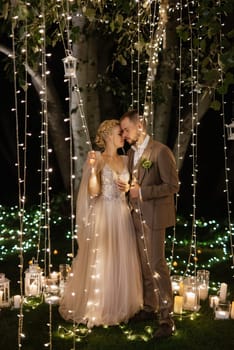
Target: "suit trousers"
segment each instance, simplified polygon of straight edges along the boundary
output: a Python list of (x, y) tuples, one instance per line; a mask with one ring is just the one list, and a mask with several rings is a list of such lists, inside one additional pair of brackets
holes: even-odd
[(146, 311), (150, 311), (159, 312), (160, 321), (166, 321), (172, 317), (170, 315), (173, 309), (173, 297), (170, 278), (169, 271), (165, 257), (165, 229), (160, 229), (152, 230), (142, 221), (140, 213), (132, 209), (132, 216), (136, 232), (136, 236), (141, 265), (143, 281), (143, 287), (144, 309)]

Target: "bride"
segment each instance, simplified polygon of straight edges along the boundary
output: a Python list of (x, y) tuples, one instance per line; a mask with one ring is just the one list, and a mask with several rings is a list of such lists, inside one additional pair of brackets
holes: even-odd
[(79, 251), (72, 264), (72, 272), (67, 283), (64, 294), (60, 303), (59, 312), (64, 319), (79, 323), (87, 324), (88, 328), (101, 325), (115, 325), (121, 322), (126, 322), (142, 308), (142, 288), (141, 273), (138, 258), (134, 230), (129, 208), (126, 201), (124, 192), (120, 192), (116, 184), (118, 178), (126, 182), (126, 191), (128, 187), (129, 175), (127, 168), (127, 157), (118, 155), (117, 149), (123, 147), (124, 141), (122, 137), (119, 121), (113, 119), (102, 122), (97, 130), (96, 144), (105, 151), (101, 152), (90, 151), (83, 169), (83, 174), (78, 194), (76, 219), (78, 228), (78, 239)]

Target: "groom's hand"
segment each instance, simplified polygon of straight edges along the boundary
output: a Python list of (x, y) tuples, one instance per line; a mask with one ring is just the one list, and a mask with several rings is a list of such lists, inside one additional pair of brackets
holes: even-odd
[(130, 186), (130, 197), (133, 198), (139, 198), (140, 196), (139, 192), (140, 188), (139, 184), (136, 182), (134, 183)]

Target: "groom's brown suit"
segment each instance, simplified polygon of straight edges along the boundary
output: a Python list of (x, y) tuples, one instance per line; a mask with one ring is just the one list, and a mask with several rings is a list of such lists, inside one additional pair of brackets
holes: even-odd
[[(146, 148), (136, 166), (133, 166), (134, 152), (132, 148), (129, 151), (129, 170), (131, 175), (135, 174), (141, 191), (141, 199), (129, 199), (132, 210), (132, 215), (136, 231), (137, 240), (142, 268), (143, 279), (144, 307), (145, 311), (159, 311), (162, 322), (167, 320), (172, 309), (173, 303), (171, 285), (169, 273), (165, 257), (165, 228), (175, 225), (175, 207), (174, 194), (178, 192), (179, 188), (179, 183), (178, 174), (174, 157), (169, 148), (161, 143), (150, 139)], [(142, 165), (142, 158), (151, 161), (150, 168), (146, 170)], [(144, 231), (144, 240), (143, 237), (143, 229)]]

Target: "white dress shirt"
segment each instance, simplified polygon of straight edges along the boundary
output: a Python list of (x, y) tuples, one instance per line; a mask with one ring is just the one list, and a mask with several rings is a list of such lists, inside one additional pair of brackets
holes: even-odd
[[(134, 145), (132, 148), (134, 151), (134, 160), (133, 162), (134, 168), (141, 157), (144, 151), (147, 146), (150, 139), (150, 136), (148, 135), (147, 134), (142, 144), (141, 143), (138, 147)], [(142, 200), (141, 187), (140, 189), (139, 187), (139, 197), (142, 202)]]
[(148, 144), (150, 137), (151, 136), (147, 135), (146, 136), (143, 142), (143, 143), (138, 146), (135, 145), (131, 147), (134, 151), (134, 161), (133, 163), (135, 167), (137, 163), (141, 157), (144, 151)]

